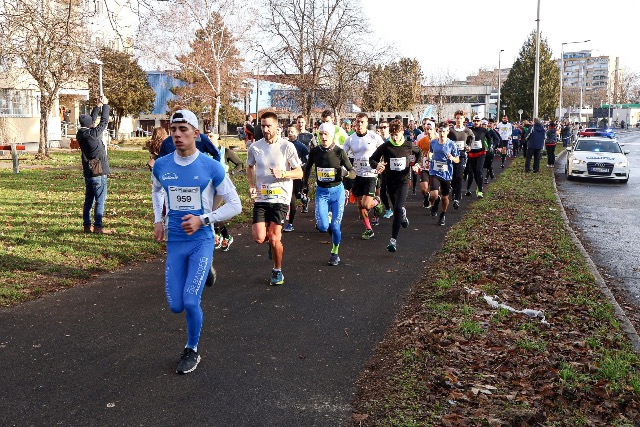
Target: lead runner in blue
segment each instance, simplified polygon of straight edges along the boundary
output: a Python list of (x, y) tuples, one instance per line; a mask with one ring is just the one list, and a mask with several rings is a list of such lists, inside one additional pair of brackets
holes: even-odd
[[(214, 238), (212, 226), (215, 222), (227, 220), (241, 212), (241, 203), (235, 187), (227, 175), (222, 164), (199, 151), (196, 146), (196, 138), (199, 133), (197, 117), (190, 110), (178, 110), (170, 118), (170, 129), (177, 151), (156, 160), (152, 173), (152, 192), (154, 215), (154, 238), (159, 242), (165, 240), (166, 229), (167, 252), (165, 272), (165, 288), (168, 305), (173, 313), (186, 312), (187, 342), (176, 368), (177, 373), (184, 374), (194, 371), (199, 363), (198, 345), (203, 321), (203, 313), (200, 303), (206, 277), (211, 265), (214, 246)], [(225, 203), (213, 211), (213, 200), (216, 195), (221, 196)], [(163, 224), (162, 210), (166, 199), (167, 207), (166, 224)]]

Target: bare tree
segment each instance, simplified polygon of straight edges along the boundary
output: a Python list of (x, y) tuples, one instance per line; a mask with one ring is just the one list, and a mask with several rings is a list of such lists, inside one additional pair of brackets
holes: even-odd
[(89, 41), (82, 20), (84, 12), (79, 4), (73, 1), (2, 0), (0, 16), (0, 38), (4, 41), (0, 45), (0, 55), (13, 72), (26, 71), (34, 80), (40, 93), (39, 101), (40, 113), (40, 132), (38, 158), (48, 155), (47, 137), (49, 115), (60, 90), (69, 84), (87, 80), (83, 68), (87, 63), (87, 54), (85, 47)]
[(478, 71), (477, 75), (468, 76), (466, 81), (470, 84), (474, 85), (478, 85), (489, 86), (493, 88), (497, 88), (498, 84), (498, 72), (497, 68), (491, 69), (481, 67)]
[[(219, 126), (219, 114), (225, 100), (232, 101), (242, 93), (242, 61), (239, 55), (238, 43), (250, 24), (246, 17), (250, 12), (245, 5), (236, 0), (172, 0), (162, 7), (154, 6), (145, 17), (141, 32), (140, 51), (147, 61), (165, 68), (179, 70), (181, 76), (190, 87), (178, 90), (179, 94), (184, 96), (186, 102), (199, 104), (204, 112), (209, 110), (214, 127)], [(175, 10), (180, 10), (184, 12), (176, 15)]]
[(445, 113), (445, 105), (449, 102), (448, 99), (451, 93), (450, 87), (455, 79), (452, 73), (448, 70), (438, 70), (431, 74), (427, 79), (423, 92), (425, 103), (433, 105), (438, 121), (443, 120)]
[(325, 67), (342, 53), (341, 48), (347, 46), (356, 46), (358, 42), (369, 33), (367, 22), (363, 17), (359, 0), (333, 0), (329, 2), (325, 0), (267, 0), (264, 4), (261, 25), (264, 42), (258, 43), (256, 48), (265, 67), (272, 71), (287, 77), (290, 84), (297, 88), (297, 102), (304, 115), (308, 117), (322, 87)]

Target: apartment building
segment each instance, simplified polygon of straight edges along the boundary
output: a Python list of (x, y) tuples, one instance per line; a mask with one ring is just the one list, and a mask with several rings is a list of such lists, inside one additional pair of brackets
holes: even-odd
[(612, 61), (609, 56), (592, 56), (592, 50), (583, 50), (576, 52), (564, 52), (562, 62), (559, 58), (557, 62), (562, 74), (564, 88), (578, 88), (582, 87), (585, 92), (603, 89), (607, 92), (613, 83), (613, 78), (615, 67), (615, 61)]

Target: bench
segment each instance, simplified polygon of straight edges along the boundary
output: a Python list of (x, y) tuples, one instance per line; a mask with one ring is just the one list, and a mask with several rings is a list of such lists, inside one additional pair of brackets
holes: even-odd
[(3, 158), (0, 160), (11, 160), (13, 163), (13, 172), (18, 174), (19, 170), (19, 164), (18, 151), (26, 151), (26, 146), (22, 144), (9, 145), (3, 144), (5, 145), (0, 145), (0, 155), (4, 155), (7, 150), (11, 152), (11, 158)]

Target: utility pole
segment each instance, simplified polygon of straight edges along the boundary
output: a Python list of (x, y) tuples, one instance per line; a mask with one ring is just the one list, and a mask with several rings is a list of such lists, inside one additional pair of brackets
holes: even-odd
[(536, 21), (537, 25), (536, 34), (536, 56), (535, 67), (534, 90), (534, 98), (533, 115), (534, 119), (538, 117), (538, 109), (539, 105), (538, 101), (539, 93), (540, 55), (540, 0), (538, 0), (537, 5), (537, 17)]
[(504, 50), (505, 49), (501, 49), (499, 53), (499, 57), (498, 78), (498, 90), (497, 109), (496, 120), (500, 120), (501, 114), (500, 110), (501, 102), (501, 54)]

